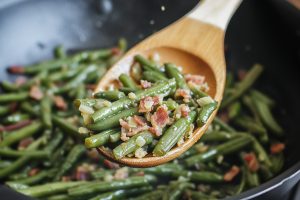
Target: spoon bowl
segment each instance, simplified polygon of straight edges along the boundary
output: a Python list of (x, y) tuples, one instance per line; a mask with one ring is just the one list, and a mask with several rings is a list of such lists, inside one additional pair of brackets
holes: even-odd
[[(242, 0), (204, 0), (190, 13), (178, 21), (144, 40), (128, 51), (121, 60), (118, 61), (106, 74), (98, 84), (95, 92), (106, 89), (123, 73), (129, 74), (132, 63), (135, 55), (140, 54), (147, 57), (155, 53), (159, 54), (161, 63), (170, 62), (182, 67), (183, 73), (187, 73), (205, 76), (205, 79), (208, 84), (209, 88), (208, 94), (220, 103), (222, 99), (225, 84), (226, 74), (226, 68), (224, 56), (224, 31), (231, 16)], [(160, 157), (149, 154), (143, 158), (124, 158), (116, 160), (111, 152), (104, 147), (97, 148), (100, 153), (109, 159), (128, 166), (137, 167), (148, 167), (160, 165), (176, 158), (198, 141), (207, 129), (215, 116), (216, 112), (215, 110), (205, 125), (197, 129), (193, 132), (192, 137), (188, 139), (180, 146), (172, 148), (166, 155)]]

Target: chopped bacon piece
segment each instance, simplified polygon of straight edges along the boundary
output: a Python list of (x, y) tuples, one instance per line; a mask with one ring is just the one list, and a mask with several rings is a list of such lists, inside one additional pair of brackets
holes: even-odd
[(229, 182), (233, 180), (239, 173), (240, 172), (240, 168), (234, 165), (235, 166), (230, 167), (232, 168), (227, 172), (225, 174), (223, 178), (224, 178), (224, 181)]
[(134, 115), (133, 118), (137, 125), (142, 126), (146, 125), (146, 122), (144, 118), (136, 115)]
[(27, 82), (27, 78), (23, 76), (19, 76), (16, 80), (15, 82), (17, 86), (20, 86), (26, 83)]
[(243, 80), (246, 76), (247, 75), (247, 71), (243, 69), (239, 69), (241, 70), (238, 70), (238, 76), (239, 80)]
[(158, 136), (160, 136), (162, 133), (162, 129), (169, 123), (169, 119), (168, 110), (166, 106), (164, 105), (160, 106), (159, 106), (156, 111), (151, 117), (151, 120), (150, 120), (153, 127), (151, 127), (150, 132)]
[(145, 113), (150, 112), (152, 111), (153, 107), (154, 106), (158, 104), (161, 100), (162, 99), (158, 96), (150, 97), (149, 95), (148, 97), (144, 97), (146, 98), (141, 99), (139, 106), (139, 112)]
[(43, 98), (43, 94), (41, 90), (37, 85), (33, 85), (30, 89), (29, 96), (34, 99), (37, 100), (41, 100)]
[(150, 127), (148, 130), (153, 134), (157, 136), (161, 136), (162, 134), (162, 129), (159, 127), (153, 128), (155, 127)]
[(152, 86), (152, 83), (145, 80), (141, 80), (140, 82), (143, 89), (144, 89), (148, 88)]
[(88, 151), (87, 154), (90, 159), (94, 161), (99, 161), (100, 159), (100, 157), (98, 151), (96, 149), (92, 149)]
[(27, 148), (34, 140), (32, 137), (28, 137), (30, 138), (25, 138), (20, 141), (18, 145), (18, 150), (22, 150)]
[(13, 65), (15, 66), (11, 66), (8, 68), (8, 72), (10, 73), (17, 74), (23, 74), (24, 72), (25, 71), (23, 66)]
[(199, 85), (203, 84), (205, 80), (205, 77), (200, 75), (194, 75), (189, 74), (185, 75), (186, 82), (189, 82)]
[(112, 48), (111, 47), (111, 51), (113, 55), (120, 55), (121, 53), (121, 52), (120, 48), (116, 47)]
[(61, 181), (63, 182), (67, 182), (71, 181), (72, 178), (69, 176), (62, 176)]
[(17, 102), (14, 102), (9, 105), (9, 109), (11, 112), (15, 112), (17, 110), (18, 104)]
[(253, 153), (248, 153), (244, 155), (243, 158), (245, 161), (248, 167), (251, 172), (256, 172), (259, 168), (259, 163), (257, 159), (255, 154)]
[(29, 125), (32, 121), (28, 119), (29, 120), (25, 120), (18, 122), (18, 123), (6, 126), (1, 126), (0, 128), (0, 132), (5, 131), (11, 131), (22, 128), (23, 127)]
[(39, 173), (40, 169), (36, 168), (34, 168), (32, 169), (28, 172), (29, 177), (30, 176), (34, 176)]
[(66, 110), (67, 108), (67, 104), (63, 98), (64, 97), (59, 96), (55, 96), (54, 99), (55, 105), (58, 109), (62, 110)]
[(114, 175), (114, 179), (119, 180), (125, 179), (128, 178), (129, 174), (128, 168), (126, 167), (122, 167), (124, 168), (117, 169)]
[(88, 180), (89, 176), (89, 170), (84, 166), (78, 166), (76, 169), (75, 175), (75, 179), (78, 180)]
[(191, 98), (190, 91), (186, 89), (177, 89), (175, 93), (175, 97), (182, 97), (184, 102), (189, 102), (190, 98)]
[(174, 116), (177, 120), (178, 119), (182, 117), (187, 117), (190, 111), (190, 109), (187, 105), (183, 104), (182, 104), (180, 105), (179, 106), (176, 110), (175, 109)]
[(145, 175), (144, 171), (140, 171), (136, 173), (135, 172), (135, 176), (144, 176)]
[(282, 152), (285, 148), (285, 144), (283, 143), (275, 143), (271, 145), (270, 150), (272, 154), (277, 154)]
[(131, 128), (128, 122), (122, 119), (119, 120), (119, 121), (122, 128), (124, 128), (128, 130)]
[(120, 168), (119, 164), (112, 162), (106, 159), (103, 161), (103, 164), (110, 169), (116, 169)]

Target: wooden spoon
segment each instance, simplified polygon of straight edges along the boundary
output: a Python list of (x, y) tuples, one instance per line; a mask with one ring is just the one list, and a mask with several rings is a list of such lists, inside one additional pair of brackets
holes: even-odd
[[(139, 54), (148, 56), (154, 53), (160, 54), (160, 63), (170, 62), (182, 67), (184, 73), (197, 74), (205, 76), (209, 86), (209, 95), (213, 97), (216, 101), (221, 102), (223, 94), (226, 76), (226, 68), (224, 56), (224, 32), (231, 17), (241, 2), (241, 0), (203, 0), (195, 9), (181, 19), (160, 31), (149, 37), (135, 46), (126, 53), (123, 58), (114, 65), (106, 74), (99, 83), (96, 89), (96, 92), (102, 89), (106, 89), (112, 82), (118, 78), (121, 73), (129, 73), (133, 60), (134, 55)], [(165, 155), (160, 157), (156, 157), (149, 155), (143, 158), (123, 158), (119, 160), (115, 159), (112, 153), (103, 147), (98, 148), (99, 152), (109, 159), (128, 166), (139, 167), (149, 167), (162, 164), (174, 159), (182, 154), (198, 141), (213, 120), (216, 113), (215, 111), (204, 126), (195, 130), (191, 138), (187, 140), (180, 147), (175, 147)]]

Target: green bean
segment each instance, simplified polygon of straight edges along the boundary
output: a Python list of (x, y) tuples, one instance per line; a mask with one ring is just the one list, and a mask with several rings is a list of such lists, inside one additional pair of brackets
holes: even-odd
[(119, 133), (121, 132), (117, 129), (110, 129), (112, 130), (107, 130), (100, 133), (98, 133), (89, 137), (85, 138), (85, 144), (86, 148), (93, 148), (101, 146), (105, 144), (109, 141), (110, 136), (117, 133)]
[(71, 169), (76, 162), (85, 152), (85, 147), (82, 145), (78, 144), (73, 147), (67, 156), (64, 162), (61, 167), (57, 173), (54, 178), (55, 181), (59, 181), (61, 177), (62, 176)]
[(8, 81), (2, 81), (1, 84), (2, 89), (8, 92), (18, 91), (20, 88), (19, 86), (15, 84)]
[(51, 105), (52, 103), (50, 97), (46, 96), (45, 95), (41, 101), (41, 115), (43, 116), (41, 116), (43, 124), (45, 127), (50, 129), (52, 128), (51, 111)]
[(174, 64), (168, 63), (166, 65), (165, 63), (166, 74), (167, 74), (169, 78), (175, 78), (176, 82), (177, 88), (188, 89), (189, 91), (189, 88), (186, 83), (184, 77), (180, 72), (177, 67)]
[(20, 92), (16, 93), (2, 94), (0, 94), (0, 103), (18, 102), (21, 101), (25, 100), (29, 97), (29, 93), (27, 92)]
[(172, 111), (176, 109), (178, 107), (178, 103), (175, 101), (171, 99), (166, 100), (168, 101), (163, 101), (162, 105), (163, 104), (166, 105), (168, 109), (168, 110)]
[(65, 81), (79, 74), (86, 66), (85, 65), (81, 65), (79, 66), (78, 66), (74, 68), (68, 68), (65, 70), (51, 73), (51, 74), (46, 78), (52, 81)]
[[(23, 156), (14, 161), (11, 165), (5, 168), (1, 169), (0, 170), (0, 179), (6, 177), (10, 175), (17, 170), (25, 165), (31, 158), (30, 156), (26, 155), (24, 156)], [(26, 152), (28, 149), (28, 151), (35, 150), (44, 142), (45, 138), (46, 137), (42, 137), (35, 141), (26, 148)]]
[(16, 180), (15, 184), (16, 183), (18, 183), (28, 185), (32, 185), (38, 183), (39, 183), (44, 180), (48, 178), (51, 178), (54, 174), (55, 176), (56, 169), (52, 169), (50, 170), (45, 170), (33, 176), (28, 177), (23, 179)]
[(36, 116), (38, 115), (39, 109), (40, 108), (32, 106), (29, 102), (22, 102), (20, 107), (22, 111), (23, 111), (31, 115)]
[(234, 91), (227, 99), (224, 99), (221, 105), (221, 108), (223, 108), (227, 106), (237, 99), (247, 91), (254, 83), (258, 77), (259, 77), (263, 70), (263, 68), (261, 65), (257, 64), (253, 66), (247, 74), (245, 78), (239, 83), (235, 86)]
[(185, 190), (188, 189), (193, 189), (196, 187), (192, 184), (187, 182), (181, 182), (177, 181), (168, 188), (168, 189), (164, 194), (162, 198), (164, 200), (177, 200), (182, 199), (182, 195)]
[(7, 148), (0, 148), (0, 156), (7, 157), (19, 157), (27, 155), (31, 157), (32, 158), (46, 158), (50, 156), (50, 152), (44, 151), (37, 151), (39, 150), (33, 151), (19, 151)]
[(111, 175), (115, 172), (112, 170), (102, 170), (100, 171), (95, 171), (91, 172), (91, 177), (92, 175), (93, 179), (103, 179), (106, 177), (104, 176)]
[(78, 85), (79, 84), (85, 81), (85, 80), (91, 72), (92, 73), (97, 70), (97, 66), (93, 64), (87, 66), (80, 71), (77, 76), (72, 79), (67, 83), (63, 86), (54, 90), (54, 93), (59, 94), (66, 92), (77, 87)]
[(271, 156), (271, 159), (272, 165), (271, 169), (274, 174), (278, 174), (282, 169), (284, 165), (284, 158), (283, 154), (277, 154), (279, 155), (275, 155)]
[(253, 96), (251, 97), (253, 101), (258, 113), (260, 118), (264, 125), (268, 128), (275, 134), (278, 136), (282, 136), (283, 134), (283, 130), (280, 126), (276, 121), (273, 116), (272, 117), (271, 111), (268, 105), (261, 101), (253, 99), (256, 98)]
[(218, 103), (216, 102), (212, 102), (214, 103), (210, 103), (203, 106), (199, 109), (197, 120), (196, 120), (198, 127), (200, 127), (207, 123), (207, 122), (209, 118), (213, 112), (217, 107)]
[(115, 133), (114, 133), (109, 136), (109, 140), (111, 143), (115, 143), (119, 141), (120, 141), (120, 139), (121, 133), (119, 132)]
[(81, 106), (79, 105), (85, 105), (91, 107), (97, 107), (97, 104), (103, 104), (104, 101), (108, 101), (107, 100), (99, 99), (77, 99), (74, 101), (74, 105), (78, 108)]
[(233, 132), (217, 131), (211, 131), (213, 132), (208, 132), (206, 133), (202, 136), (200, 141), (205, 142), (218, 142), (227, 141), (236, 137), (238, 135), (235, 132), (231, 133)]
[(136, 62), (140, 63), (143, 69), (147, 71), (155, 71), (162, 74), (163, 76), (163, 74), (160, 70), (156, 64), (148, 60), (142, 56), (140, 55), (136, 55), (134, 58)]
[(236, 194), (240, 194), (245, 189), (246, 183), (246, 170), (248, 170), (244, 167), (242, 167), (241, 172), (242, 173), (240, 182), (237, 188), (236, 193)]
[(96, 98), (100, 98), (105, 99), (111, 101), (115, 101), (120, 99), (126, 96), (123, 92), (120, 92), (116, 90), (112, 90), (114, 91), (104, 91), (98, 92), (93, 95), (95, 99)]
[(73, 200), (73, 198), (66, 194), (57, 194), (59, 195), (54, 195), (46, 198), (46, 200)]
[(51, 195), (62, 193), (66, 191), (71, 188), (78, 186), (84, 186), (88, 183), (84, 181), (75, 181), (73, 182), (54, 182), (36, 186), (29, 187), (24, 189), (16, 190), (19, 192), (26, 195), (33, 197), (45, 197)]
[(100, 109), (93, 114), (91, 116), (93, 121), (96, 122), (104, 119), (125, 109), (126, 109), (131, 106), (136, 102), (140, 100), (144, 97), (146, 96), (163, 95), (167, 95), (171, 93), (174, 88), (176, 83), (174, 79), (171, 79), (167, 81), (163, 81), (156, 85), (152, 87), (142, 91), (139, 91), (135, 93), (136, 97), (134, 100), (132, 100), (128, 98), (123, 98), (117, 101), (113, 102), (111, 106), (109, 107), (104, 107)]
[(7, 167), (10, 165), (11, 165), (11, 161), (1, 159), (0, 162), (0, 169)]
[(237, 118), (234, 121), (237, 125), (245, 129), (250, 132), (259, 134), (260, 135), (266, 134), (267, 131), (266, 130), (263, 126), (255, 122), (251, 117), (245, 116), (241, 116)]
[(159, 140), (154, 149), (153, 152), (156, 156), (163, 156), (180, 140), (181, 136), (182, 138), (189, 128), (190, 124), (193, 123), (196, 117), (196, 112), (194, 111), (192, 111), (188, 114), (190, 115), (186, 118), (182, 118), (176, 121), (171, 127), (167, 129), (163, 135)]
[(158, 189), (155, 190), (142, 195), (132, 198), (129, 199), (132, 200), (157, 200), (161, 199), (162, 195), (163, 197), (164, 191), (160, 190), (156, 190)]
[(188, 195), (191, 199), (196, 200), (217, 200), (217, 198), (213, 197), (210, 195), (208, 195), (198, 191), (193, 191), (189, 190), (188, 193)]
[(228, 115), (230, 119), (232, 119), (238, 117), (241, 111), (241, 103), (237, 101), (238, 102), (231, 103), (233, 104), (229, 105), (228, 110)]
[(251, 187), (257, 187), (260, 183), (258, 174), (256, 172), (252, 172), (248, 170), (246, 170), (246, 181), (248, 186)]
[(86, 83), (90, 83), (95, 84), (93, 83), (98, 83), (107, 71), (107, 65), (103, 63), (96, 63), (98, 68), (94, 73), (89, 73), (87, 77), (84, 82)]
[[(266, 181), (270, 179), (274, 176), (273, 172), (271, 172), (271, 170), (274, 171), (271, 169), (263, 163), (260, 163), (259, 169), (259, 173), (260, 177), (261, 177), (265, 180), (263, 181)], [(273, 166), (272, 168), (275, 168), (274, 167), (274, 163)]]
[(94, 183), (90, 183), (86, 185), (82, 185), (68, 190), (68, 194), (73, 197), (89, 195), (100, 193), (108, 191), (115, 190), (126, 189), (139, 187), (146, 186), (154, 182), (156, 182), (156, 177), (148, 175), (146, 175), (142, 177), (131, 177), (121, 180), (116, 180), (108, 182), (100, 182), (96, 184)]
[(6, 182), (5, 184), (8, 186), (12, 189), (16, 190), (25, 189), (29, 187), (28, 185), (20, 183), (12, 182)]
[(10, 134), (6, 136), (0, 144), (0, 147), (4, 147), (9, 146), (19, 141), (24, 138), (31, 136), (40, 131), (42, 127), (40, 122), (36, 121), (37, 122), (33, 122), (29, 125), (23, 128), (19, 129), (15, 131), (10, 132)]
[(139, 90), (135, 89), (134, 89), (126, 87), (121, 87), (119, 90), (122, 92), (126, 93), (124, 94), (129, 94), (131, 92), (135, 93), (136, 92)]
[(210, 96), (208, 94), (200, 90), (195, 88), (196, 87), (190, 87), (191, 90), (194, 96), (199, 99), (200, 98)]
[(251, 143), (251, 139), (250, 139), (247, 137), (238, 137), (212, 148), (205, 152), (194, 156), (189, 157), (186, 159), (185, 160), (186, 165), (189, 167), (190, 167), (197, 163), (202, 162), (206, 162), (214, 159), (219, 155), (225, 155), (233, 153), (243, 148), (249, 144)]
[(152, 187), (148, 186), (149, 187), (142, 187), (131, 189), (122, 190), (118, 190), (110, 192), (107, 192), (103, 194), (101, 194), (89, 199), (90, 200), (103, 200), (101, 199), (110, 200), (117, 200), (122, 199), (129, 196), (134, 195), (142, 194), (142, 193), (151, 191)]
[(69, 135), (78, 137), (78, 131), (76, 127), (70, 123), (66, 123), (65, 119), (61, 118), (57, 116), (52, 115), (52, 120), (54, 124), (58, 127), (65, 133), (69, 134)]
[(100, 121), (93, 124), (89, 124), (88, 123), (87, 128), (94, 131), (101, 131), (113, 128), (119, 126), (120, 124), (119, 120), (131, 116), (138, 114), (138, 109), (136, 106), (135, 108), (131, 108), (127, 110), (121, 112), (106, 119)]
[(233, 133), (234, 132), (235, 132), (237, 131), (230, 126), (221, 120), (220, 118), (216, 117), (215, 116), (213, 123), (214, 123), (219, 126), (225, 131)]
[(0, 116), (3, 116), (7, 114), (7, 112), (8, 114), (10, 110), (9, 106), (0, 106)]
[(3, 121), (4, 124), (12, 124), (20, 122), (24, 120), (28, 120), (30, 116), (28, 114), (16, 113), (11, 115), (10, 115), (6, 117)]
[(254, 99), (256, 99), (262, 102), (263, 102), (269, 106), (272, 107), (275, 105), (275, 101), (263, 93), (257, 90), (253, 89), (250, 90), (250, 95), (254, 97)]
[(64, 58), (66, 57), (66, 53), (64, 47), (62, 45), (58, 45), (60, 46), (55, 47), (54, 52), (55, 58), (59, 59)]
[(153, 83), (163, 80), (167, 80), (166, 76), (165, 76), (161, 73), (154, 71), (144, 71), (142, 75), (142, 79), (152, 82), (155, 82)]
[(137, 85), (133, 79), (129, 76), (128, 75), (123, 73), (123, 75), (122, 73), (119, 77), (119, 79), (124, 87), (132, 88), (133, 89), (137, 89), (135, 90), (139, 89)]
[(122, 38), (120, 38), (118, 42), (118, 46), (122, 53), (124, 53), (127, 49), (128, 44), (127, 43), (126, 39)]
[(135, 135), (132, 137), (126, 142), (121, 143), (121, 144), (113, 149), (113, 154), (116, 159), (120, 159), (129, 154), (133, 152), (137, 149), (141, 147), (142, 147), (141, 145), (140, 147), (137, 141), (137, 138), (141, 138), (140, 137), (145, 141), (145, 144), (142, 146), (146, 145), (151, 143), (153, 139), (153, 135), (149, 132), (148, 131), (144, 131)]

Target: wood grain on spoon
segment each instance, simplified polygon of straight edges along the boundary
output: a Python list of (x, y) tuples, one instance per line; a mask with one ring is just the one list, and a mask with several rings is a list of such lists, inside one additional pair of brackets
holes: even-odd
[[(160, 63), (170, 62), (182, 67), (184, 73), (197, 74), (205, 76), (210, 89), (207, 93), (220, 103), (222, 99), (226, 76), (226, 68), (224, 56), (224, 31), (231, 16), (239, 5), (242, 0), (204, 0), (192, 12), (171, 25), (146, 39), (128, 51), (121, 60), (116, 63), (107, 73), (98, 84), (96, 91), (107, 89), (107, 86), (117, 79), (121, 73), (129, 73), (133, 60), (135, 54), (150, 55), (157, 52), (160, 56)], [(212, 121), (217, 111), (215, 111), (204, 126), (196, 129), (191, 138), (187, 140), (180, 147), (175, 147), (165, 155), (160, 157), (151, 156), (151, 154), (143, 158), (130, 158), (126, 157), (119, 160), (115, 160), (111, 152), (103, 147), (98, 148), (101, 154), (109, 159), (129, 166), (138, 167), (149, 167), (162, 164), (174, 159), (190, 148), (193, 144), (197, 142), (206, 130)]]

